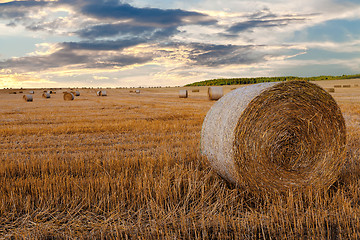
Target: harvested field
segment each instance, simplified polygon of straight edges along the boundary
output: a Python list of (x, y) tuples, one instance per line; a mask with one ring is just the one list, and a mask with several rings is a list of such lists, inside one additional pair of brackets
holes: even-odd
[[(0, 132), (0, 238), (27, 238), (31, 239), (72, 238), (100, 238), (187, 239), (297, 239), (355, 239), (360, 237), (360, 149), (360, 88), (338, 88), (335, 93), (330, 93), (337, 102), (344, 116), (347, 128), (346, 163), (339, 180), (327, 190), (322, 192), (310, 191), (300, 195), (293, 192), (270, 196), (255, 197), (245, 189), (241, 189), (229, 184), (216, 174), (200, 151), (200, 133), (204, 117), (215, 102), (208, 100), (207, 87), (195, 87), (201, 91), (184, 99), (179, 99), (179, 88), (141, 89), (141, 95), (129, 94), (129, 89), (107, 89), (108, 97), (100, 98), (96, 96), (96, 90), (87, 89), (81, 90), (81, 97), (69, 102), (64, 101), (62, 94), (53, 95), (49, 100), (41, 97), (42, 91), (35, 91), (33, 104), (26, 103), (19, 94), (13, 95), (4, 90), (0, 90), (0, 116), (1, 127)], [(316, 82), (326, 89), (338, 84), (360, 84), (360, 79)], [(229, 93), (234, 86), (224, 86), (224, 94)], [(194, 88), (186, 87), (190, 92)]]

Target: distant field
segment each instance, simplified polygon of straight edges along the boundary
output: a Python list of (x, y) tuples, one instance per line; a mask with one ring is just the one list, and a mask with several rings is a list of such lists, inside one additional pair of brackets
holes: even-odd
[[(252, 239), (256, 238), (295, 239), (360, 239), (360, 87), (353, 86), (360, 83), (360, 79), (315, 82), (324, 88), (351, 84), (350, 88), (336, 88), (332, 95), (338, 103), (344, 115), (347, 127), (347, 163), (338, 182), (326, 192), (311, 192), (302, 196), (293, 195), (257, 198), (244, 190), (231, 187), (213, 172), (200, 152), (200, 132), (203, 119), (214, 102), (207, 99), (207, 87), (186, 87), (189, 91), (189, 98), (183, 99), (178, 97), (178, 91), (185, 88), (159, 88), (141, 89), (141, 94), (129, 93), (130, 89), (107, 89), (107, 97), (96, 97), (96, 89), (79, 89), (81, 95), (73, 101), (63, 101), (61, 89), (49, 99), (41, 98), (42, 90), (35, 90), (34, 102), (25, 102), (20, 94), (9, 94), (12, 90), (0, 90), (0, 238), (27, 238), (31, 239), (72, 238), (82, 238), (201, 239)], [(226, 93), (239, 86), (224, 86)], [(198, 88), (200, 92), (191, 92)]]

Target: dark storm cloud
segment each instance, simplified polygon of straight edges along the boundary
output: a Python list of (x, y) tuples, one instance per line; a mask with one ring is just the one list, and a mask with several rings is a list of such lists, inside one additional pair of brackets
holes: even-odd
[(56, 68), (69, 67), (73, 65), (81, 65), (82, 68), (103, 68), (122, 67), (135, 64), (144, 63), (152, 60), (152, 56), (146, 55), (135, 56), (122, 54), (121, 51), (117, 53), (108, 54), (105, 52), (116, 50), (120, 50), (130, 46), (136, 45), (135, 42), (114, 41), (111, 43), (105, 41), (96, 43), (86, 42), (77, 43), (71, 42), (58, 44), (59, 50), (51, 54), (43, 56), (34, 56), (8, 59), (0, 62), (0, 69), (7, 69), (9, 68), (14, 69), (18, 72), (31, 72), (35, 71), (37, 72)]
[(207, 25), (216, 23), (215, 19), (210, 19), (207, 15), (196, 12), (180, 10), (181, 9), (170, 9), (148, 8), (140, 8), (134, 7), (128, 4), (120, 4), (115, 1), (109, 2), (93, 2), (89, 4), (84, 5), (80, 10), (81, 14), (87, 15), (101, 19), (105, 19), (124, 20), (130, 19), (136, 22), (142, 22), (142, 23), (165, 26), (170, 26), (186, 24), (196, 24)]
[(175, 27), (159, 28), (148, 26), (139, 26), (122, 23), (118, 24), (105, 24), (97, 25), (82, 29), (74, 33), (83, 38), (93, 39), (97, 38), (106, 37), (113, 37), (119, 35), (126, 37), (130, 37), (137, 36), (137, 38), (145, 38), (152, 39), (158, 37), (162, 37), (160, 38), (171, 36), (179, 32)]
[(27, 16), (29, 12), (30, 11), (42, 8), (48, 4), (47, 2), (39, 1), (11, 1), (13, 2), (1, 3), (0, 4), (0, 18), (15, 20), (21, 19)]

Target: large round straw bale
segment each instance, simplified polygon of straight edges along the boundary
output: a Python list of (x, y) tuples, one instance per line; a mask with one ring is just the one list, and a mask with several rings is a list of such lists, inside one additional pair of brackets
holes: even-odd
[(220, 99), (223, 95), (223, 87), (209, 87), (208, 90), (208, 96), (210, 100), (216, 100)]
[(201, 152), (206, 155), (210, 164), (223, 178), (239, 187), (248, 189), (256, 193), (269, 192), (284, 192), (290, 189), (304, 189), (308, 188), (321, 189), (329, 187), (336, 179), (345, 160), (344, 155), (346, 136), (346, 132), (344, 119), (338, 106), (330, 94), (315, 84), (302, 81), (294, 81), (278, 83), (262, 83), (235, 89), (216, 102), (207, 114), (203, 123), (201, 135)]
[(50, 93), (48, 92), (46, 92), (42, 94), (42, 97), (45, 98), (50, 98)]
[(75, 98), (73, 94), (69, 92), (64, 92), (64, 93), (63, 97), (65, 101), (71, 101), (75, 99), (73, 98)]
[(188, 90), (179, 90), (179, 98), (187, 98), (188, 96)]
[(23, 99), (27, 102), (32, 102), (33, 100), (33, 96), (28, 94), (27, 95), (23, 95)]

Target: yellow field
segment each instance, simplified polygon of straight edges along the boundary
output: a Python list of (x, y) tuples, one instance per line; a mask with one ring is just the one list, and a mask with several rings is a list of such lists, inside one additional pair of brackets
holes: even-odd
[[(264, 196), (260, 199), (243, 190), (229, 185), (213, 172), (200, 152), (200, 132), (203, 119), (214, 102), (206, 99), (206, 87), (189, 87), (189, 99), (178, 99), (179, 88), (161, 88), (141, 89), (141, 94), (129, 93), (130, 89), (107, 89), (107, 97), (96, 97), (96, 89), (79, 89), (81, 95), (73, 101), (63, 101), (61, 89), (49, 99), (41, 98), (42, 90), (35, 90), (33, 102), (24, 102), (21, 94), (9, 94), (10, 90), (0, 90), (0, 164), (0, 238), (27, 238), (31, 239), (74, 238), (114, 239), (118, 238), (147, 239), (250, 239), (258, 238), (293, 239), (303, 238), (316, 239), (360, 239), (360, 149), (360, 87), (353, 86), (360, 83), (360, 79), (315, 82), (324, 88), (331, 87), (337, 84), (351, 84), (351, 88), (336, 88), (332, 94), (340, 106), (347, 124), (347, 163), (339, 180), (326, 192), (311, 192), (296, 197), (291, 193), (285, 196)], [(234, 86), (225, 86), (225, 92), (229, 92)], [(191, 89), (201, 89), (192, 93)]]

